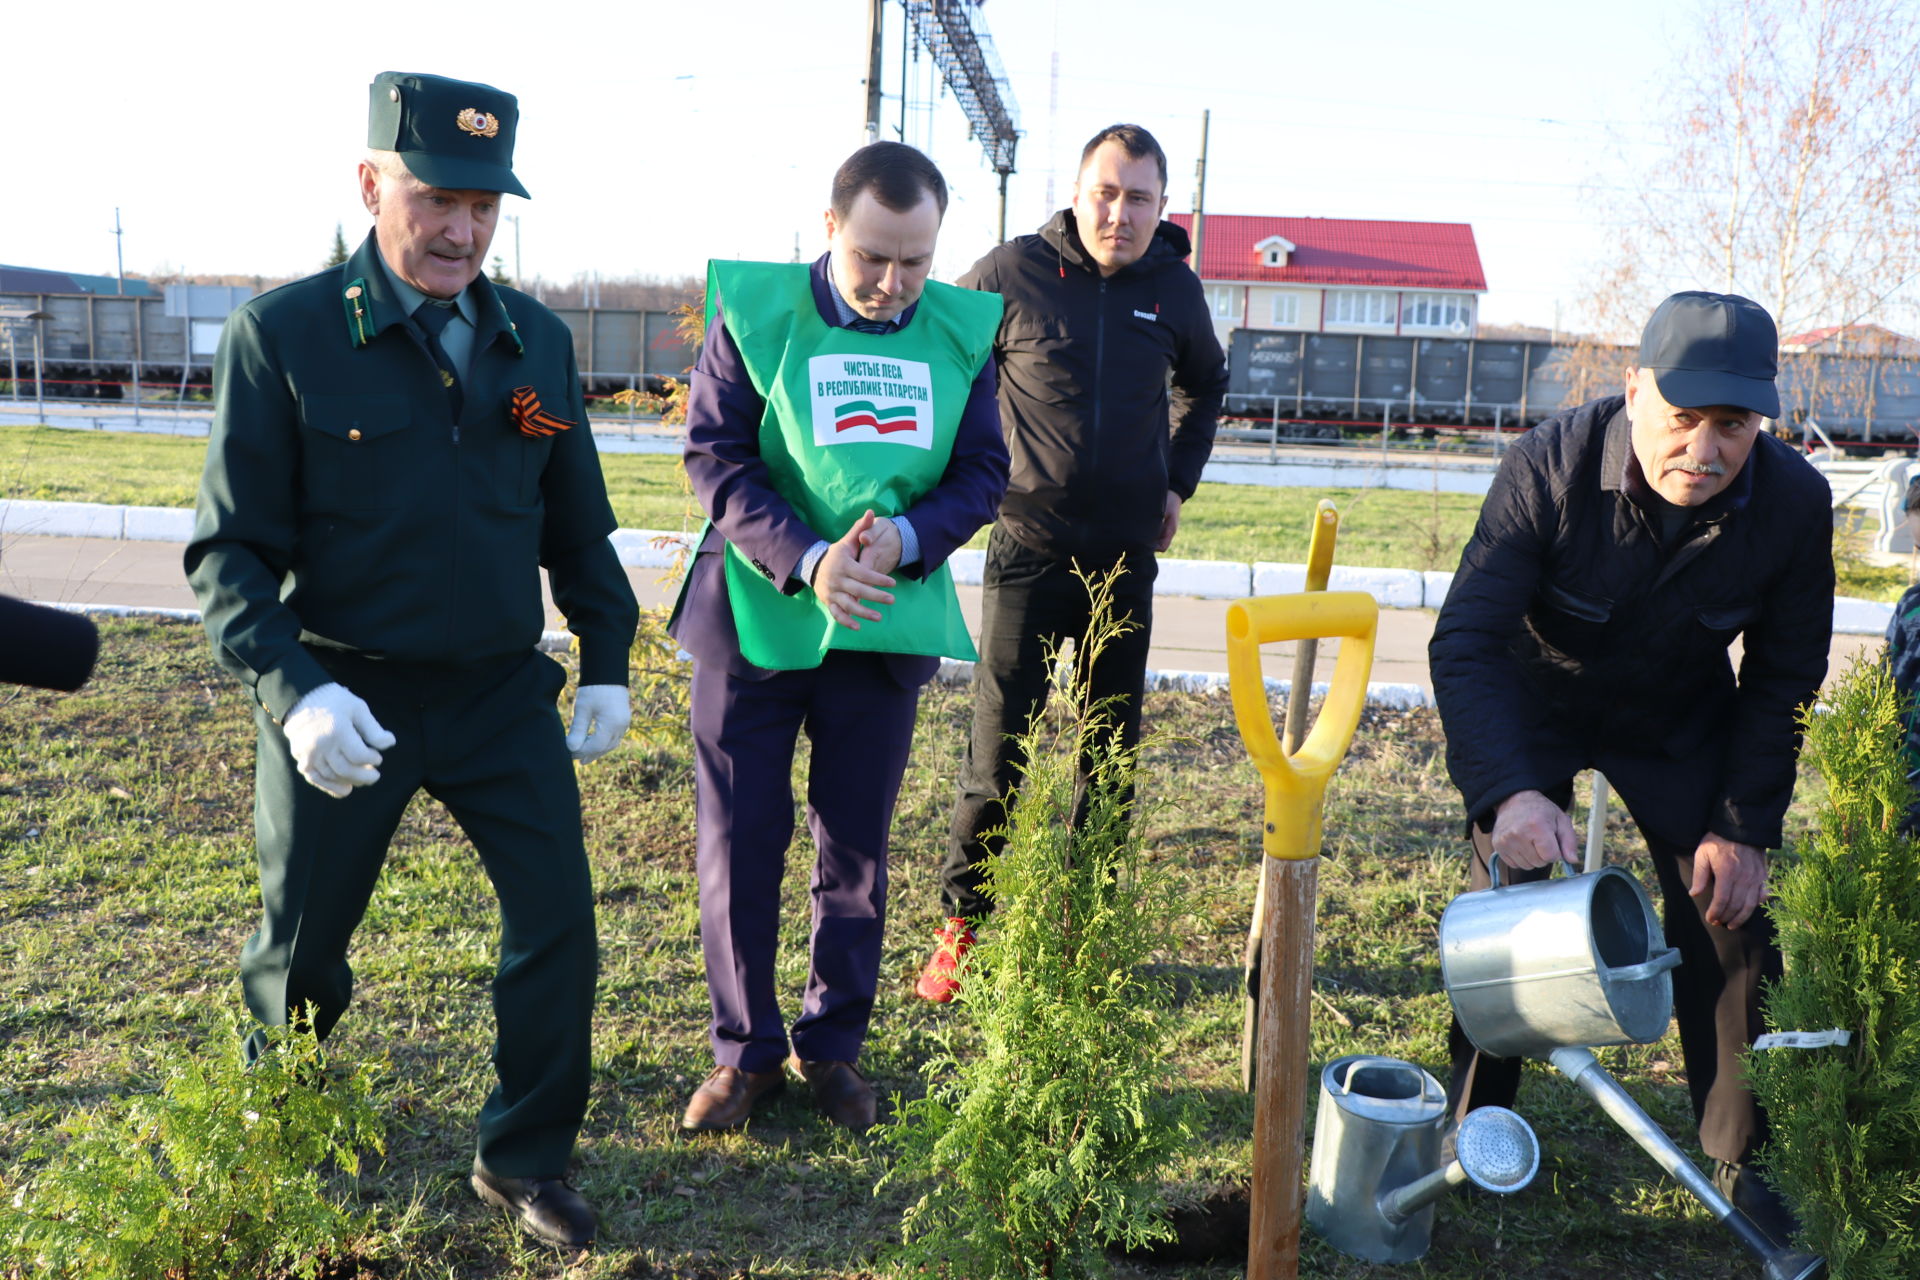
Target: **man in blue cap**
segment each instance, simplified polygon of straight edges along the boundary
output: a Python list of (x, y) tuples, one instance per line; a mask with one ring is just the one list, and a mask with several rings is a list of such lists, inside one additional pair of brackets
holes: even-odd
[[(248, 1006), (263, 1025), (303, 1018), (323, 1037), (347, 1008), (353, 981), (346, 954), (403, 811), (421, 789), (443, 802), (474, 843), (500, 902), (502, 931), (495, 983), (497, 1085), (481, 1111), (472, 1186), (542, 1239), (571, 1248), (592, 1243), (595, 1216), (564, 1179), (587, 1101), (597, 944), (573, 761), (590, 762), (618, 743), (628, 723), (627, 664), (638, 607), (607, 536), (615, 527), (585, 415), (569, 329), (536, 300), (488, 281), (482, 271), (503, 194), (527, 195), (510, 168), (518, 115), (515, 97), (487, 85), (387, 71), (372, 82), (368, 156), (358, 174), (374, 230), (347, 263), (251, 300), (227, 321), (215, 367), (216, 410), (186, 566), (218, 658), (256, 697), (256, 839), (264, 912), (240, 962)], [(556, 713), (565, 670), (535, 650), (544, 625), (541, 569), (580, 647), (580, 677), (570, 729)]]
[[(1767, 1120), (1744, 1081), (1740, 1058), (1762, 1028), (1761, 985), (1783, 972), (1764, 898), (1768, 849), (1778, 848), (1795, 778), (1799, 710), (1813, 699), (1826, 672), (1834, 586), (1829, 485), (1796, 451), (1761, 428), (1778, 414), (1775, 323), (1761, 306), (1741, 296), (1688, 291), (1666, 298), (1650, 319), (1624, 390), (1539, 423), (1504, 458), (1437, 621), (1429, 658), (1452, 778), (1463, 794), (1474, 842), (1472, 886), (1487, 887), (1489, 852), (1519, 881), (1546, 876), (1552, 862), (1580, 859), (1568, 811), (1577, 772), (1597, 767), (1621, 796), (1647, 842), (1665, 901), (1665, 934), (1683, 958), (1674, 980), (1675, 1010), (1703, 1150), (1716, 1161), (1719, 1187), (1781, 1245), (1794, 1228), (1792, 1216), (1750, 1163), (1767, 1138)], [(1512, 1105), (1521, 1063), (1480, 1054), (1454, 1023), (1451, 1095), (1460, 1113), (1482, 1105)], [(1736, 637), (1743, 648), (1737, 676), (1728, 651)]]

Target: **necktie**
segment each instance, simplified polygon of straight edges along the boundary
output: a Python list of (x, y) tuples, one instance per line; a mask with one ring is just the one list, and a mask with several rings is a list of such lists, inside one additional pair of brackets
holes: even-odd
[(868, 319), (856, 315), (845, 327), (866, 334), (883, 335), (891, 332), (894, 327), (892, 321)]
[(414, 320), (420, 325), (429, 351), (438, 366), (443, 384), (447, 390), (454, 420), (457, 424), (462, 416), (463, 394), (452, 362), (441, 343), (440, 335), (454, 315), (454, 307), (429, 300), (421, 304), (413, 314)]

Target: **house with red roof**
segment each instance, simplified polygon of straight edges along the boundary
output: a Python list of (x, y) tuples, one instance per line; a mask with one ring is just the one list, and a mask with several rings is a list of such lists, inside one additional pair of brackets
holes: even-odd
[[(1297, 217), (1264, 217), (1207, 213), (1203, 218), (1200, 275), (1223, 348), (1235, 329), (1468, 338), (1476, 331), (1478, 297), (1487, 287), (1470, 224)], [(1167, 217), (1192, 233), (1191, 213)]]

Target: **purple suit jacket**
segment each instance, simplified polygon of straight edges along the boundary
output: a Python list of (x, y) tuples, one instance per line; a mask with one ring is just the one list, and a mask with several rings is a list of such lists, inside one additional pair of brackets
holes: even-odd
[[(808, 526), (774, 488), (758, 445), (764, 406), (725, 327), (724, 314), (716, 314), (696, 364), (689, 389), (685, 464), (694, 493), (714, 525), (697, 554), (670, 634), (699, 662), (724, 662), (731, 673), (751, 680), (772, 674), (741, 657), (721, 563), (722, 539), (737, 545), (760, 571), (791, 595), (804, 585), (795, 577), (806, 550), (828, 535)], [(972, 384), (943, 479), (905, 513), (919, 541), (921, 560), (896, 570), (896, 576), (918, 576), (932, 572), (994, 517), (1008, 481), (1009, 457), (999, 426), (996, 365), (988, 358)], [(938, 670), (938, 659), (924, 655), (888, 654), (887, 669), (904, 688), (925, 684)], [(824, 254), (811, 268), (814, 303), (825, 323), (838, 326)], [(903, 313), (901, 328), (911, 323), (918, 304)]]

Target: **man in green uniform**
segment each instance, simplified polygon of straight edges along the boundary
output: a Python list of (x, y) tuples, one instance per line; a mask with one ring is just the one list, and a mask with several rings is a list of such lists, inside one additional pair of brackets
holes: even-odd
[[(594, 1214), (564, 1179), (585, 1109), (597, 954), (592, 897), (572, 761), (592, 761), (618, 742), (628, 722), (627, 656), (638, 619), (635, 599), (607, 536), (615, 527), (585, 415), (569, 329), (539, 303), (482, 275), (502, 193), (527, 194), (510, 170), (518, 104), (496, 88), (424, 75), (383, 73), (372, 82), (368, 156), (358, 175), (374, 230), (347, 263), (253, 299), (228, 320), (215, 365), (216, 412), (186, 565), (218, 658), (257, 698), (256, 832), (264, 918), (241, 955), (248, 1007), (267, 1026), (303, 1016), (324, 1037), (348, 1006), (353, 981), (346, 953), (402, 813), (417, 790), (441, 800), (473, 841), (501, 904), (502, 932), (494, 990), (497, 1085), (481, 1110), (472, 1186), (544, 1240), (572, 1247), (592, 1242)], [(580, 645), (580, 684), (568, 730), (555, 709), (565, 670), (535, 650), (544, 623), (540, 568)]]

